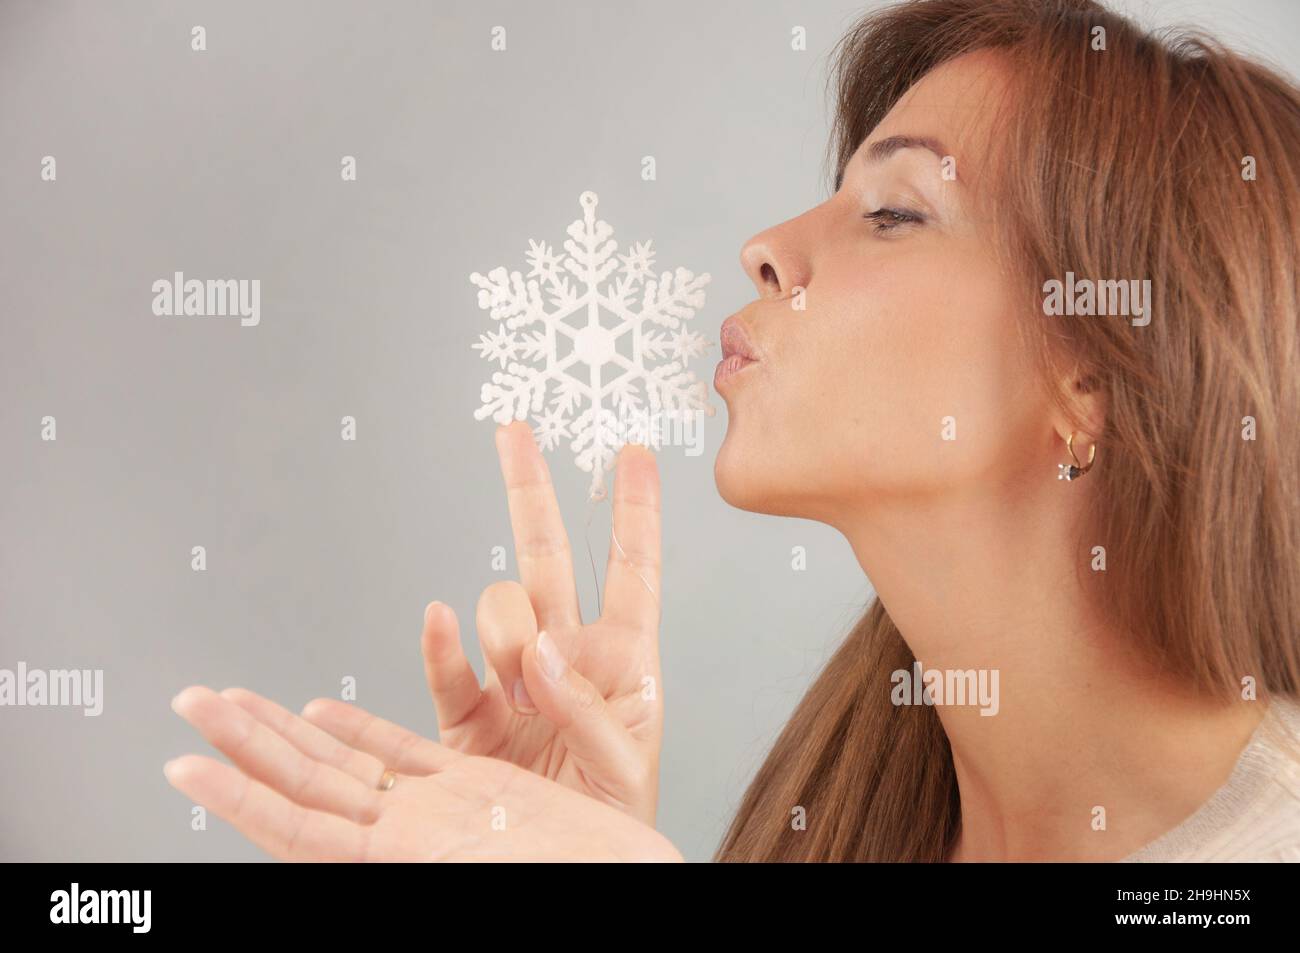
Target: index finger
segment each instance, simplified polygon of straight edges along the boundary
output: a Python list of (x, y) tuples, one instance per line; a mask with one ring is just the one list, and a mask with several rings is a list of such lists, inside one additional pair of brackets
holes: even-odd
[(661, 546), (661, 508), (659, 475), (654, 454), (644, 446), (628, 443), (619, 453), (615, 478), (612, 537), (606, 576), (606, 602), (603, 617), (652, 631), (657, 630), (660, 608)]
[(581, 625), (581, 619), (570, 547), (547, 466), (527, 424), (519, 420), (497, 429), (496, 440), (504, 480), (521, 582), (528, 594), (541, 629)]

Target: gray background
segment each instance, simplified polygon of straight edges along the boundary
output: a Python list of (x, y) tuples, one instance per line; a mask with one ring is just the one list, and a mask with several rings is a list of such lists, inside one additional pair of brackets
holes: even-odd
[[(104, 669), (105, 713), (90, 719), (76, 709), (0, 707), (0, 860), (259, 859), (262, 855), (220, 820), (192, 832), (188, 802), (164, 782), (163, 761), (206, 746), (168, 707), (185, 684), (246, 685), (294, 708), (355, 676), (360, 705), (430, 736), (435, 730), (418, 651), (422, 608), (437, 597), (458, 611), (478, 670), (472, 615), (480, 589), (515, 571), (490, 422), (472, 419), (489, 366), (469, 347), (489, 325), (467, 276), (500, 265), (523, 270), (528, 238), (560, 243), (583, 190), (593, 189), (620, 245), (653, 237), (660, 269), (680, 265), (714, 275), (696, 328), (709, 335), (753, 294), (736, 260), (744, 239), (825, 199), (826, 54), (866, 3), (769, 2), (82, 3), (1, 1), (0, 29), (0, 667)], [(845, 541), (821, 525), (735, 512), (716, 496), (711, 466), (725, 429), (725, 406), (714, 394), (701, 457), (663, 451), (665, 565), (662, 646), (667, 711), (659, 823), (689, 860), (708, 859), (762, 756), (813, 676), (871, 595)], [(1298, 73), (1300, 20), (1294, 0), (1117, 4), (1150, 24), (1191, 20)], [(242, 329), (237, 318), (154, 317), (151, 283), (178, 270), (193, 278), (260, 278), (261, 326)], [(584, 608), (596, 608), (584, 537), (586, 478), (562, 449), (549, 457), (574, 547)], [(591, 545), (603, 574), (608, 507), (591, 521)], [(491, 548), (511, 550), (507, 575), (491, 570)], [(340, 181), (341, 156), (357, 156), (358, 181)], [(57, 157), (58, 182), (40, 181), (42, 156)], [(340, 440), (341, 416), (358, 418), (358, 441)], [(207, 52), (190, 51), (192, 25), (207, 27)], [(58, 441), (40, 441), (40, 419), (57, 417)], [(641, 156), (656, 156), (658, 181), (641, 181)], [(507, 51), (489, 50), (492, 26), (507, 27)], [(207, 547), (208, 571), (190, 570), (192, 546)], [(808, 51), (790, 50), (792, 26), (807, 28)], [(807, 571), (791, 569), (792, 546), (807, 547)], [(692, 367), (710, 379), (717, 348)]]

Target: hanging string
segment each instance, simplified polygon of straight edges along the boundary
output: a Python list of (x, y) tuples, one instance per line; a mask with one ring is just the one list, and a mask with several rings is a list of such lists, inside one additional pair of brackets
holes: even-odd
[(595, 564), (590, 539), (590, 528), (592, 519), (601, 499), (605, 498), (602, 492), (598, 498), (594, 493), (588, 499), (588, 510), (584, 535), (585, 541), (593, 578), (593, 584), (595, 588), (598, 606), (597, 618), (599, 618), (603, 611), (601, 599), (600, 583)]
[[(591, 568), (598, 604), (598, 617), (603, 611), (600, 584), (596, 569), (590, 537), (591, 521), (600, 503), (607, 499), (607, 494), (603, 486), (600, 489), (591, 493), (588, 498), (588, 511), (585, 523), (584, 538)], [(620, 557), (627, 562), (661, 609), (659, 597), (652, 585), (628, 557), (618, 538), (613, 523), (611, 504), (611, 537)]]

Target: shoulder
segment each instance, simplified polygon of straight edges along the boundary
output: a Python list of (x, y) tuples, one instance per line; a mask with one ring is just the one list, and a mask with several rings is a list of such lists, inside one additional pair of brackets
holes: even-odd
[(1238, 761), (1228, 781), (1191, 818), (1125, 860), (1151, 862), (1300, 862), (1300, 702), (1290, 697), (1274, 696), (1264, 717)]
[(1228, 833), (1231, 841), (1223, 845), (1234, 859), (1267, 862), (1300, 862), (1300, 702), (1288, 697), (1278, 696), (1271, 701), (1269, 712), (1248, 752), (1256, 763), (1260, 782), (1255, 792)]

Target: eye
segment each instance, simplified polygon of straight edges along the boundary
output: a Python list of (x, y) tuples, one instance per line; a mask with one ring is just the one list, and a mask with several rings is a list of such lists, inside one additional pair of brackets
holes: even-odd
[(881, 208), (863, 215), (864, 219), (873, 222), (877, 233), (887, 232), (909, 224), (919, 224), (924, 221), (923, 217), (916, 213), (905, 210), (890, 208)]

